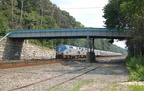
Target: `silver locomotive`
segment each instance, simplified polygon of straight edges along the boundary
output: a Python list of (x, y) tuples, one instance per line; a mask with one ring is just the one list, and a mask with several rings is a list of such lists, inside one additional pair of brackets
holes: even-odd
[[(60, 44), (56, 46), (56, 59), (60, 59), (67, 58), (67, 59), (74, 58), (79, 58), (86, 57), (86, 55), (88, 48), (82, 47), (80, 47), (69, 45)], [(101, 57), (110, 56), (122, 56), (122, 53), (111, 52), (109, 51), (98, 50), (94, 50), (95, 54), (95, 56)]]

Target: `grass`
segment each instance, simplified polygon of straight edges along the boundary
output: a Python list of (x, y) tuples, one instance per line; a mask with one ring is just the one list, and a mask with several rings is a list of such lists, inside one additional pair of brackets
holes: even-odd
[(0, 90), (4, 89), (4, 87), (0, 86)]
[(43, 90), (46, 91), (56, 91), (60, 88), (63, 88), (61, 87), (63, 86), (60, 85), (56, 86), (47, 90)]
[(100, 90), (102, 91), (117, 91), (117, 84), (115, 83), (110, 83), (108, 84), (104, 87)]
[(107, 85), (100, 89), (102, 90), (99, 91), (144, 91), (143, 88), (140, 90), (134, 90), (133, 87), (130, 87), (126, 85), (121, 85), (114, 82), (110, 83), (107, 83)]
[[(79, 91), (79, 90), (83, 85), (93, 83), (94, 80), (92, 79), (87, 80), (78, 82), (74, 88), (73, 87), (71, 91)], [(43, 91), (58, 91), (58, 89), (62, 88), (62, 85), (59, 85), (57, 86)]]
[(116, 71), (112, 71), (112, 74), (116, 74), (118, 72)]
[(127, 91), (144, 91), (144, 85), (119, 85), (115, 83), (109, 83), (109, 84), (105, 86), (105, 87), (100, 90), (103, 91), (117, 91), (121, 90), (124, 91), (122, 90)]
[(90, 80), (81, 81), (76, 84), (76, 86), (70, 91), (79, 91), (79, 90), (83, 85), (93, 83), (94, 80), (92, 79), (88, 79)]
[(128, 88), (132, 89), (134, 91), (144, 91), (144, 85), (129, 85)]

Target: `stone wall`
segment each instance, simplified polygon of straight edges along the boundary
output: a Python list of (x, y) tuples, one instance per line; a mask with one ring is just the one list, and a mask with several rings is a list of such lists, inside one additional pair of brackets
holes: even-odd
[[(3, 58), (4, 48), (5, 48), (6, 40), (2, 40), (4, 41), (0, 42), (0, 60), (4, 60), (1, 58)], [(0, 38), (2, 38), (1, 36)]]
[(1, 42), (0, 43), (0, 60), (4, 60), (2, 59), (6, 60), (9, 59), (7, 60), (11, 59), (13, 60), (26, 59), (24, 60), (31, 59), (46, 59), (55, 58), (56, 53), (55, 50), (50, 49), (42, 47), (39, 47), (39, 46), (28, 43), (28, 40), (16, 39), (17, 40), (12, 39), (12, 42), (10, 39), (6, 39), (8, 40), (5, 40)]
[(54, 50), (42, 47), (28, 43), (28, 40), (25, 40), (23, 44), (22, 52), (21, 55), (21, 59), (46, 59), (55, 58), (56, 54), (56, 51)]

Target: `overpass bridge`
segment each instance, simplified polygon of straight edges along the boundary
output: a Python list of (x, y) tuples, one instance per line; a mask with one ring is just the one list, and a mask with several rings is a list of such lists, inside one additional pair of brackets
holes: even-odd
[[(103, 28), (79, 28), (77, 29), (55, 29), (39, 30), (22, 30), (10, 31), (4, 38), (3, 36), (3, 40), (5, 37), (13, 38), (26, 39), (47, 38), (86, 38), (88, 36), (92, 38), (106, 38), (121, 39), (130, 38), (132, 33), (130, 30), (120, 31), (112, 29), (112, 30), (107, 29)], [(0, 42), (2, 40), (1, 38)]]
[[(101, 38), (118, 39), (124, 39), (131, 38), (132, 32), (131, 30), (120, 31), (112, 29), (112, 30), (107, 29), (103, 28), (78, 28), (74, 29), (55, 29), (39, 30), (21, 30), (11, 31), (7, 34), (1, 39), (0, 40), (1, 41), (7, 37), (9, 37), (8, 38), (5, 49), (4, 54), (4, 55), (8, 56), (3, 58), (5, 59), (20, 59), (21, 51), (25, 39), (35, 39), (44, 38), (48, 39), (65, 38), (87, 38), (87, 47), (93, 50), (94, 50), (94, 38)], [(88, 53), (90, 51), (89, 49)], [(89, 58), (91, 58), (90, 56)]]

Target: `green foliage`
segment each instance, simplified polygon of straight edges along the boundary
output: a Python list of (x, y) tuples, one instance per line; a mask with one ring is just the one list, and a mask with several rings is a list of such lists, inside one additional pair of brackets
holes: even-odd
[(77, 22), (76, 25), (76, 27), (82, 28), (86, 27), (84, 25), (79, 22)]
[[(27, 30), (36, 29), (49, 29), (66, 28), (84, 28), (85, 26), (79, 22), (75, 20), (76, 19), (67, 12), (63, 10), (61, 10), (55, 5), (50, 2), (50, 0), (2, 0), (0, 3), (0, 33), (1, 35), (5, 35), (7, 33), (8, 29), (13, 30), (19, 30), (23, 29)], [(32, 38), (29, 42), (37, 45), (42, 46), (48, 47), (53, 49), (57, 46), (54, 45), (61, 44), (65, 44), (78, 46), (87, 47), (87, 43), (86, 39), (38, 39), (32, 40)], [(105, 40), (99, 39), (101, 40), (95, 40), (95, 47), (96, 49), (105, 50), (109, 50), (117, 52), (121, 52), (121, 49), (116, 47), (117, 46), (110, 46), (112, 45), (108, 43), (108, 40), (103, 39)]]
[[(109, 0), (109, 3), (105, 6), (104, 11), (105, 15), (104, 13), (104, 18), (106, 19), (105, 23), (107, 28), (113, 29), (111, 28), (116, 28), (120, 30), (129, 29), (133, 30), (134, 34), (132, 38), (132, 40), (128, 40), (129, 43), (127, 43), (128, 48), (130, 53), (135, 56), (135, 54), (140, 55), (144, 55), (144, 41), (143, 43), (144, 39), (143, 37), (144, 35), (144, 0)], [(133, 52), (133, 49), (135, 49), (135, 52)]]
[(8, 23), (7, 19), (0, 14), (0, 35), (3, 36), (7, 33), (9, 28), (8, 27)]
[(70, 91), (79, 91), (80, 88), (84, 85), (89, 84), (91, 84), (95, 81), (93, 79), (88, 79), (90, 80), (81, 81), (76, 84), (76, 86)]
[(119, 7), (121, 3), (121, 0), (110, 0), (110, 1), (104, 8), (104, 16), (103, 17), (107, 20), (105, 21), (106, 27), (111, 29), (116, 28), (120, 30), (120, 29), (124, 29), (126, 27), (126, 23), (124, 22), (127, 22), (123, 19), (125, 19), (123, 14), (121, 14), (120, 9), (120, 7)]
[[(122, 55), (127, 55), (127, 50), (119, 47), (113, 44), (109, 43), (109, 39), (95, 39), (94, 42), (95, 40), (94, 44), (94, 48), (98, 50), (102, 50), (116, 52), (124, 54)], [(85, 39), (72, 39), (74, 40), (70, 40), (72, 41), (71, 45), (83, 47), (87, 47), (87, 40)]]
[[(81, 23), (76, 21), (74, 17), (70, 16), (68, 12), (60, 10), (56, 5), (52, 4), (50, 0), (8, 0), (4, 0), (0, 1), (0, 12), (1, 10), (0, 17), (0, 35), (4, 35), (7, 33), (8, 29), (13, 30), (18, 30), (29, 29), (27, 30), (36, 29), (49, 29), (66, 28), (75, 28), (84, 27)], [(45, 46), (51, 48), (55, 48), (54, 44), (62, 43), (67, 44), (71, 44), (71, 41), (68, 39), (55, 39), (55, 41), (47, 39), (40, 39), (36, 40), (30, 40), (30, 42), (41, 46)]]
[(144, 81), (144, 60), (143, 62), (144, 57), (142, 56), (136, 57), (132, 57), (128, 56), (126, 59), (126, 64), (127, 68), (130, 73), (129, 80), (132, 81)]
[(142, 85), (129, 85), (128, 87), (132, 89), (134, 91), (143, 91), (144, 90), (144, 86)]
[(131, 41), (131, 43), (133, 46), (135, 53), (134, 55), (136, 56), (139, 55), (143, 55), (144, 53), (144, 36), (140, 35), (139, 36), (135, 36)]
[(109, 43), (109, 39), (95, 39), (95, 49), (102, 50), (116, 52), (124, 54), (122, 55), (127, 55), (127, 50), (119, 47), (113, 44)]

